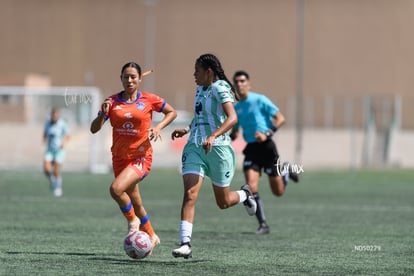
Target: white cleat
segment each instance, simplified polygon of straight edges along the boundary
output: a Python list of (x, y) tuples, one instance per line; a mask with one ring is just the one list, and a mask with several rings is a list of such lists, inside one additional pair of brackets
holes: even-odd
[(135, 219), (129, 222), (128, 223), (128, 234), (136, 231), (139, 231), (140, 221), (141, 220), (137, 217), (135, 217)]
[(257, 204), (254, 198), (250, 188), (248, 184), (246, 184), (242, 186), (241, 189), (242, 190), (246, 192), (247, 198), (243, 203), (245, 205), (248, 215), (252, 216), (256, 214), (257, 206)]
[(53, 192), (53, 193), (55, 197), (61, 197), (63, 195), (63, 191), (62, 188), (58, 187), (54, 189)]
[(178, 257), (182, 257), (185, 259), (192, 258), (192, 251), (190, 243), (183, 243), (179, 248), (175, 249), (172, 251), (172, 255), (176, 258)]

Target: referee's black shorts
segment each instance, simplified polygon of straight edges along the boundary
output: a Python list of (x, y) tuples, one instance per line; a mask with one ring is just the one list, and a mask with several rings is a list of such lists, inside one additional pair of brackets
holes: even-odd
[(243, 151), (245, 157), (243, 165), (243, 169), (244, 171), (252, 169), (261, 173), (262, 168), (266, 174), (270, 176), (278, 176), (277, 164), (279, 156), (276, 145), (272, 139), (269, 139), (262, 143), (256, 142), (252, 143), (248, 143)]

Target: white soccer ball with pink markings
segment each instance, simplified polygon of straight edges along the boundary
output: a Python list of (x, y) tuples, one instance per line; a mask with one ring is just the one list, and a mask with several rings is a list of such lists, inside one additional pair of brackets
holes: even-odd
[(130, 233), (125, 237), (124, 242), (124, 249), (126, 253), (130, 258), (135, 259), (142, 259), (149, 255), (152, 249), (152, 246), (151, 239), (147, 233), (143, 231), (135, 231)]

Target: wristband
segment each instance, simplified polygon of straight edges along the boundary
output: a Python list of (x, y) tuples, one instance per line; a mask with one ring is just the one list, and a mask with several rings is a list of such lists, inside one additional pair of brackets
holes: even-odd
[(269, 130), (268, 129), (265, 133), (268, 138), (271, 138), (277, 130), (277, 127), (273, 125), (272, 126)]
[[(105, 114), (103, 114), (104, 121), (105, 119), (106, 121), (109, 117)], [(101, 115), (102, 113), (102, 111), (100, 111), (99, 110), (98, 115)]]
[(190, 128), (188, 125), (185, 129), (184, 127), (185, 132), (188, 133), (189, 133), (190, 129)]
[(270, 128), (269, 130), (265, 132), (265, 136), (266, 135), (268, 139), (272, 137), (274, 133)]

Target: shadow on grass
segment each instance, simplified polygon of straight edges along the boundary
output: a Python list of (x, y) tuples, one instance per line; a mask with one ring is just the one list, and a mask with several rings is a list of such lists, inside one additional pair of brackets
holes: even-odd
[(88, 259), (92, 260), (110, 262), (113, 264), (134, 265), (134, 267), (138, 263), (141, 265), (147, 265), (145, 264), (151, 265), (158, 264), (174, 266), (179, 265), (183, 262), (188, 263), (203, 263), (210, 262), (213, 260), (201, 259), (195, 259), (181, 260), (177, 259), (169, 261), (163, 260), (158, 260), (144, 259), (138, 260), (126, 259), (108, 258), (96, 257), (92, 257)]
[(30, 252), (12, 251), (7, 251), (4, 253), (12, 255), (26, 254), (41, 255), (59, 255), (76, 256), (95, 256), (98, 254), (92, 253), (88, 253), (70, 252)]
[(53, 255), (76, 256), (87, 256), (89, 260), (109, 262), (113, 264), (134, 265), (138, 263), (143, 265), (148, 264), (148, 265), (153, 264), (159, 264), (175, 266), (183, 262), (188, 263), (201, 263), (210, 262), (213, 260), (207, 259), (189, 259), (187, 260), (177, 259), (169, 261), (161, 260), (144, 259), (138, 260), (126, 259), (122, 259), (111, 257), (101, 257), (106, 254), (89, 253), (69, 252), (37, 252), (9, 251), (4, 252), (10, 255), (28, 255), (26, 254), (35, 255)]

